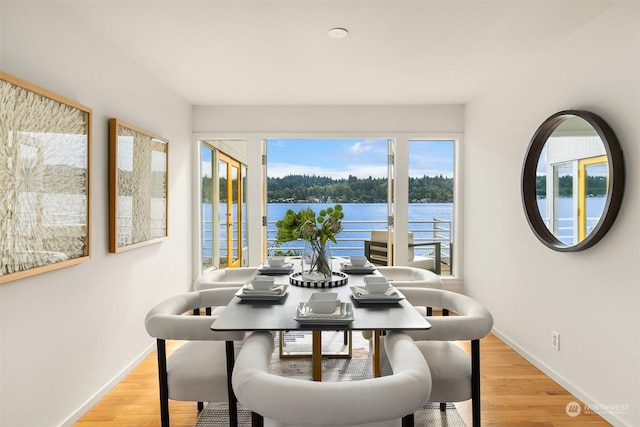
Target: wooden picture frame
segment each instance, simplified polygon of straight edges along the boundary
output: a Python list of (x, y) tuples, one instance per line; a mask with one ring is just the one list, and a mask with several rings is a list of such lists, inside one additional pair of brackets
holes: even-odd
[(109, 250), (112, 254), (160, 242), (168, 237), (168, 141), (149, 132), (112, 117), (109, 121), (109, 176), (110, 196), (109, 209), (110, 227)]
[(0, 71), (0, 109), (2, 116), (0, 123), (0, 237), (0, 284), (77, 264), (90, 259), (90, 154), (92, 109), (8, 74)]

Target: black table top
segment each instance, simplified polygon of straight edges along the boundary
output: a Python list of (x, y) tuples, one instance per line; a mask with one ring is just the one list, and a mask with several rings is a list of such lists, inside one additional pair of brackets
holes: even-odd
[[(219, 331), (252, 331), (263, 330), (272, 331), (313, 330), (417, 330), (430, 328), (428, 321), (404, 299), (398, 302), (386, 303), (361, 303), (353, 299), (350, 287), (355, 286), (364, 286), (363, 275), (350, 274), (346, 285), (329, 288), (308, 288), (296, 286), (289, 284), (286, 295), (281, 301), (252, 301), (242, 300), (236, 297), (230, 302), (211, 326), (212, 330)], [(353, 304), (354, 320), (347, 324), (301, 324), (293, 318), (300, 302), (307, 301), (313, 292), (337, 292), (339, 300)], [(275, 284), (288, 284), (289, 276), (275, 276)]]

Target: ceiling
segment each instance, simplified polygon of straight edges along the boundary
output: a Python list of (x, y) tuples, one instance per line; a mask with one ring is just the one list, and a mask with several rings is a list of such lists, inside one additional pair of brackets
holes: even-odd
[[(133, 1), (111, 0), (82, 0), (62, 3), (78, 18), (83, 28), (93, 30), (192, 105), (409, 105), (465, 103), (577, 30), (609, 7), (614, 0), (572, 0), (558, 1), (532, 0), (496, 1), (474, 0), (376, 0), (295, 0), (285, 1), (155, 0)], [(327, 33), (333, 27), (347, 28), (349, 36), (342, 39), (330, 38)]]

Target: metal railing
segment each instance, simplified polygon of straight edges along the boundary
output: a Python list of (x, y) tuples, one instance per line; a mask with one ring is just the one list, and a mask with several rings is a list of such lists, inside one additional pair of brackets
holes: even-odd
[[(571, 217), (561, 217), (556, 219), (554, 227), (551, 224), (551, 219), (548, 217), (544, 217), (543, 220), (548, 229), (552, 232), (557, 239), (564, 244), (570, 246), (577, 244), (576, 237), (577, 232), (576, 230), (575, 219)], [(594, 229), (601, 217), (586, 217), (586, 236), (588, 236)]]
[[(364, 251), (364, 242), (369, 239), (373, 230), (386, 230), (386, 220), (374, 221), (342, 221), (343, 231), (336, 237), (337, 243), (330, 246), (332, 255), (337, 256), (362, 255)], [(432, 220), (410, 221), (408, 225), (409, 231), (413, 232), (413, 239), (416, 244), (422, 243), (441, 242), (441, 258), (443, 263), (450, 264), (452, 255), (452, 224), (450, 220), (434, 218)], [(274, 221), (268, 221), (267, 226), (267, 247), (268, 253), (282, 252), (291, 255), (297, 255), (303, 251), (304, 243), (297, 241), (284, 243), (279, 245), (275, 243), (277, 231)], [(213, 244), (212, 221), (204, 222), (202, 258), (203, 267), (213, 265)], [(220, 223), (220, 235), (225, 237), (222, 241), (226, 241), (226, 234), (227, 227), (226, 223)], [(415, 255), (432, 255), (426, 247), (425, 253)], [(234, 241), (234, 248), (238, 243)], [(221, 251), (227, 250), (221, 247)]]

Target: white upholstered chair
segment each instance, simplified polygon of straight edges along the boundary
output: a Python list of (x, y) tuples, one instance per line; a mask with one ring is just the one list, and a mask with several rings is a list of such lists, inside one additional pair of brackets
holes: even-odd
[(379, 273), (383, 275), (386, 279), (396, 287), (411, 287), (442, 288), (442, 282), (440, 277), (431, 271), (415, 267), (401, 266), (379, 266), (377, 269)]
[[(227, 366), (227, 352), (232, 360), (235, 352), (233, 341), (239, 342), (244, 339), (245, 332), (232, 332), (228, 333), (214, 332), (210, 329), (214, 318), (207, 316), (194, 316), (189, 313), (196, 308), (214, 306), (225, 306), (233, 297), (238, 288), (218, 288), (209, 290), (190, 292), (172, 297), (151, 309), (145, 319), (145, 326), (148, 334), (157, 340), (161, 419), (162, 426), (169, 426), (169, 409), (168, 400), (189, 401), (198, 402), (198, 410), (203, 409), (203, 402), (229, 402), (231, 417), (235, 417), (236, 405), (227, 373), (232, 368)], [(166, 354), (166, 340), (184, 340), (189, 341), (176, 349), (168, 358)]]
[(240, 287), (249, 281), (257, 273), (258, 269), (257, 267), (238, 267), (240, 268), (210, 269), (206, 270), (194, 283), (194, 290), (200, 290), (221, 287)]
[(391, 332), (386, 337), (384, 346), (394, 372), (389, 376), (362, 380), (342, 382), (316, 382), (279, 376), (270, 372), (269, 364), (273, 348), (273, 336), (266, 332), (255, 332), (248, 336), (239, 354), (233, 372), (232, 383), (239, 403), (252, 411), (255, 425), (274, 426), (300, 427), (317, 426), (374, 426), (379, 427), (396, 425), (412, 425), (414, 412), (425, 403), (430, 394), (431, 382), (428, 366), (412, 339), (402, 332)]
[[(258, 273), (258, 267), (244, 267), (234, 268), (216, 269), (215, 267), (205, 271), (198, 277), (194, 283), (194, 291), (224, 287), (232, 287), (239, 288), (251, 280), (252, 277)], [(207, 316), (212, 314), (212, 307), (205, 307)], [(198, 314), (198, 309), (193, 313)]]
[[(431, 271), (416, 267), (396, 266), (381, 266), (376, 269), (383, 276), (395, 287), (412, 287), (429, 288), (442, 289), (442, 282), (440, 276)], [(425, 307), (426, 315), (432, 315), (432, 307)], [(448, 314), (445, 309), (443, 313), (444, 315)]]
[[(477, 301), (461, 294), (440, 289), (405, 287), (399, 289), (413, 306), (431, 306), (445, 308), (456, 314), (449, 316), (432, 316), (428, 318), (432, 328), (427, 330), (407, 332), (414, 340), (427, 362), (432, 380), (432, 390), (429, 401), (440, 402), (443, 410), (445, 402), (458, 402), (472, 399), (473, 427), (480, 427), (480, 340), (492, 330), (493, 320), (491, 313)], [(471, 344), (471, 356), (453, 341), (469, 340)], [(383, 374), (391, 371), (383, 364)]]

